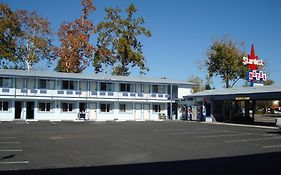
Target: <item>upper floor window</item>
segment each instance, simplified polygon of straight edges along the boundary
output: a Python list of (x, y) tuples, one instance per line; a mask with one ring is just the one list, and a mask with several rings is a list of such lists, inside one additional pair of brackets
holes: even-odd
[(68, 80), (63, 80), (62, 83), (62, 89), (69, 90), (74, 90), (74, 81)]
[(164, 94), (165, 92), (165, 85), (152, 85), (152, 93), (157, 93)]
[(11, 88), (12, 86), (12, 78), (2, 77), (0, 77), (0, 88)]
[(121, 83), (120, 84), (120, 92), (131, 92), (132, 88), (131, 89), (131, 84)]
[(53, 89), (54, 87), (54, 81), (52, 80), (43, 79), (39, 79), (39, 89)]
[(47, 89), (47, 80), (43, 79), (40, 79), (39, 82), (39, 88), (42, 89)]
[(113, 91), (113, 83), (111, 83), (101, 82), (100, 85), (100, 91)]
[(0, 101), (0, 111), (8, 111), (9, 107), (9, 102), (7, 101)]

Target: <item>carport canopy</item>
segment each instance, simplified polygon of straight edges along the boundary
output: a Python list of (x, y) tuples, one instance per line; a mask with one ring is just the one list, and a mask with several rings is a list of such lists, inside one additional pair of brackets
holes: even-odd
[(199, 97), (206, 98), (210, 98), (213, 100), (280, 100), (281, 98), (281, 86), (272, 85), (270, 86), (249, 87), (233, 88), (223, 89), (219, 89), (207, 90), (200, 92), (199, 92), (185, 96), (184, 97), (185, 100), (191, 100), (194, 98), (201, 98)]

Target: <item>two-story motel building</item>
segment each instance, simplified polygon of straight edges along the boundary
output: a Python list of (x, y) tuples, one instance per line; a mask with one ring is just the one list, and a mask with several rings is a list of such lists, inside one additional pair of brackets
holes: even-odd
[(96, 121), (117, 120), (159, 120), (159, 114), (171, 117), (173, 113), (173, 104), (176, 98), (180, 98), (191, 93), (192, 83), (184, 81), (174, 80), (163, 78), (156, 79), (144, 77), (113, 76), (98, 74), (89, 75), (73, 73), (64, 73), (40, 71), (12, 70), (6, 70), (0, 69), (0, 121), (27, 120), (32, 120), (36, 121), (43, 120), (77, 120), (79, 112), (85, 112), (87, 119)]

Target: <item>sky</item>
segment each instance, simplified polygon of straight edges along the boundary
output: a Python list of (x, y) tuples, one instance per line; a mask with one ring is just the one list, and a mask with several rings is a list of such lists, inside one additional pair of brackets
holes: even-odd
[[(107, 7), (117, 7), (124, 9), (132, 3), (134, 3), (138, 9), (137, 16), (142, 16), (145, 20), (145, 27), (151, 31), (153, 37), (147, 38), (141, 37), (144, 55), (150, 71), (145, 75), (151, 77), (164, 77), (182, 80), (186, 80), (193, 75), (205, 79), (207, 72), (199, 68), (198, 64), (207, 58), (206, 53), (214, 38), (220, 38), (225, 36), (239, 43), (244, 42), (244, 49), (248, 54), (253, 43), (257, 54), (261, 60), (266, 60), (267, 64), (266, 70), (270, 79), (274, 80), (276, 85), (281, 85), (281, 0), (93, 0), (97, 10), (89, 17), (95, 24), (99, 23), (105, 15), (104, 9)], [(81, 0), (0, 0), (0, 2), (7, 4), (14, 10), (20, 9), (35, 10), (42, 16), (51, 21), (53, 30), (57, 30), (62, 22), (67, 21), (71, 21), (81, 16)], [(223, 87), (223, 83), (219, 77), (213, 77), (213, 87), (218, 88)], [(133, 70), (132, 74), (137, 75), (138, 71)], [(237, 86), (241, 86), (244, 81), (240, 81)], [(90, 68), (84, 73), (91, 73)], [(55, 45), (59, 45), (56, 38)]]

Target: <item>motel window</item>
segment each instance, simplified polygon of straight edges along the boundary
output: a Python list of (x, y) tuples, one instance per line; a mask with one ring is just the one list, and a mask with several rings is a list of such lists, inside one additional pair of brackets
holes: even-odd
[(38, 107), (39, 105), (39, 111), (42, 112), (50, 112), (52, 109), (52, 103), (48, 102), (39, 102)]
[(12, 86), (12, 78), (2, 77), (0, 77), (0, 88), (11, 88)]
[(100, 106), (100, 111), (103, 112), (111, 112), (112, 110), (112, 106), (114, 106), (110, 103), (101, 103)]
[(159, 104), (155, 104), (152, 106), (153, 112), (161, 112), (161, 105)]
[(0, 101), (0, 111), (8, 111), (9, 107), (9, 102), (7, 101)]
[(132, 104), (130, 103), (120, 103), (119, 106), (119, 111), (123, 113), (127, 113), (132, 111)]
[(63, 80), (62, 83), (62, 89), (69, 90), (74, 90), (74, 81), (68, 80)]
[(71, 112), (75, 110), (75, 104), (72, 102), (65, 102), (61, 103), (61, 110), (64, 112)]
[(165, 92), (165, 85), (152, 85), (152, 93), (157, 93), (164, 94)]
[(111, 83), (101, 82), (100, 85), (100, 91), (113, 91), (113, 83)]
[(131, 84), (121, 83), (120, 84), (120, 92), (131, 92)]
[(42, 89), (47, 89), (47, 80), (43, 79), (40, 79), (39, 82), (39, 88)]
[(158, 88), (158, 93), (163, 94), (165, 94), (165, 85), (159, 85)]
[(158, 85), (152, 85), (152, 93), (158, 93)]
[(54, 81), (52, 80), (43, 79), (39, 79), (39, 89), (53, 89), (54, 87)]

